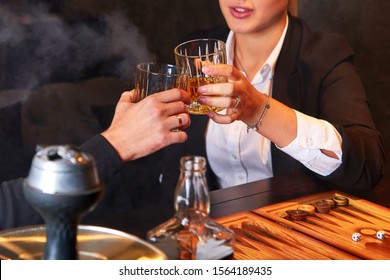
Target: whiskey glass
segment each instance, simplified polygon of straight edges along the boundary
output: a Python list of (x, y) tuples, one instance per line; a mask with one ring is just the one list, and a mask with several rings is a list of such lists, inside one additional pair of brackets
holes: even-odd
[(213, 111), (217, 112), (225, 109), (220, 107), (202, 105), (197, 102), (198, 95), (198, 88), (203, 85), (227, 82), (227, 78), (223, 76), (210, 76), (203, 73), (201, 68), (204, 66), (218, 64), (226, 64), (227, 60), (226, 55), (226, 46), (223, 41), (215, 39), (197, 39), (193, 40), (187, 41), (175, 47), (174, 51), (176, 64), (178, 66), (186, 69), (189, 78), (187, 86), (187, 90), (190, 94), (191, 99), (191, 103), (188, 107), (191, 114), (207, 114), (208, 111)]
[(136, 67), (135, 85), (136, 97), (137, 95), (136, 102), (137, 102), (143, 99), (147, 96), (151, 94), (167, 90), (174, 88), (179, 88), (185, 90), (187, 90), (188, 77), (184, 68), (178, 66), (165, 63), (155, 62), (141, 62)]

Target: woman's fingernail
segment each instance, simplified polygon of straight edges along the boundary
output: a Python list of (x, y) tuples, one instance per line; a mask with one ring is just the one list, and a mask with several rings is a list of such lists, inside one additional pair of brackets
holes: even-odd
[(210, 72), (211, 68), (207, 66), (203, 66), (205, 67), (202, 67), (202, 72), (206, 74), (208, 74)]
[(202, 104), (205, 102), (205, 97), (201, 96), (197, 98), (197, 101)]
[(206, 91), (206, 87), (204, 86), (202, 86), (198, 88), (198, 93), (205, 93)]
[(207, 114), (209, 118), (213, 118), (214, 114), (212, 111), (208, 111), (210, 112), (207, 112)]

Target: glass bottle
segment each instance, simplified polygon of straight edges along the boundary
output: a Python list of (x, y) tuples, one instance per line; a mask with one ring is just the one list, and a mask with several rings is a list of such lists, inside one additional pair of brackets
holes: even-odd
[(233, 254), (234, 232), (213, 220), (209, 217), (210, 205), (208, 187), (205, 174), (206, 172), (206, 161), (204, 157), (196, 156), (183, 156), (180, 161), (180, 175), (175, 192), (175, 214), (172, 218), (153, 229), (148, 232), (147, 239), (153, 243), (166, 253), (169, 259), (223, 259)]

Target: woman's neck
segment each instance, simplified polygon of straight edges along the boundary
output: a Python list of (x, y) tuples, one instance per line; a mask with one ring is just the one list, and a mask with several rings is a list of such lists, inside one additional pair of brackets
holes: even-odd
[(254, 33), (235, 33), (234, 63), (237, 68), (245, 73), (248, 77), (248, 79), (252, 80), (256, 73), (260, 70), (275, 47), (284, 31), (286, 20), (280, 22), (280, 24), (275, 25), (274, 28), (270, 28), (266, 30)]

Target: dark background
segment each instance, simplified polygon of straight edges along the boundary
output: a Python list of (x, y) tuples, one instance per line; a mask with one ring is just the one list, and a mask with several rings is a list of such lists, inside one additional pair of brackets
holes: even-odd
[[(198, 30), (210, 28), (224, 23), (217, 0), (130, 0), (97, 0), (5, 1), (1, 0), (0, 5), (0, 90), (20, 88), (34, 88), (40, 85), (55, 82), (75, 82), (97, 76), (114, 76), (128, 81), (131, 88), (132, 76), (136, 63), (147, 60), (158, 60), (164, 62), (173, 62), (173, 47), (187, 34)], [(298, 0), (298, 14), (307, 21), (313, 30), (332, 31), (344, 34), (357, 54), (356, 65), (366, 89), (375, 122), (382, 133), (388, 158), (390, 158), (390, 118), (390, 75), (389, 71), (390, 47), (390, 22), (388, 14), (390, 10), (390, 0)], [(390, 200), (390, 163), (387, 159), (385, 176), (378, 188), (379, 197), (386, 201)], [(0, 102), (3, 95), (0, 91)]]

